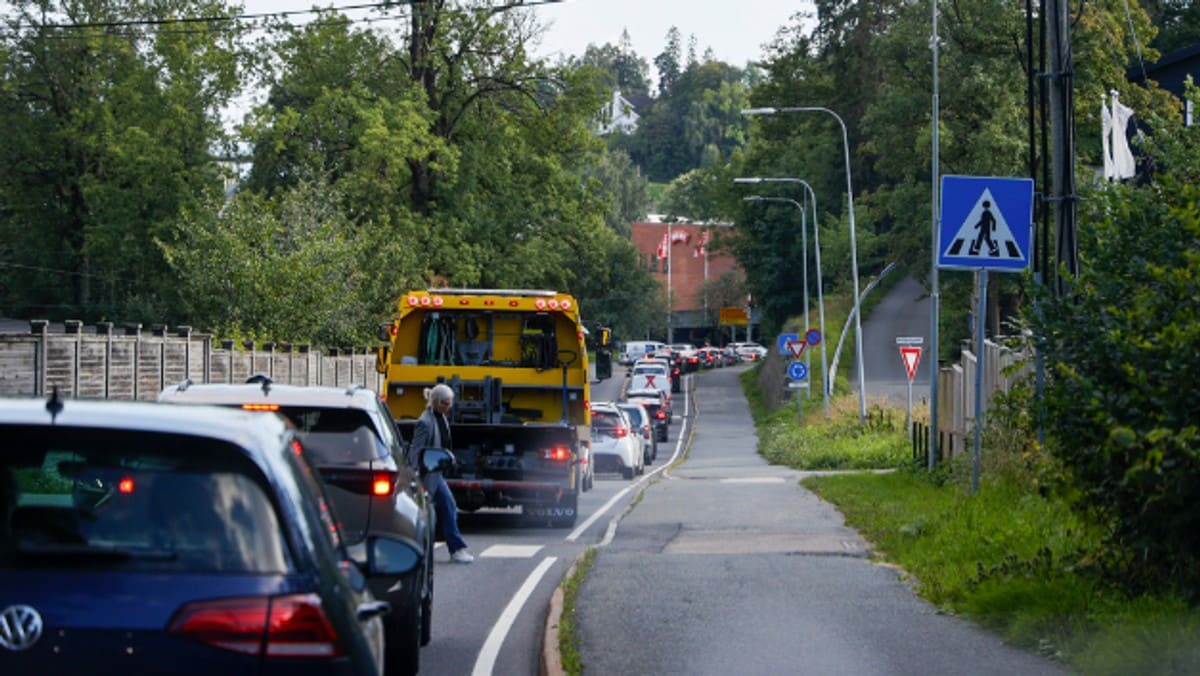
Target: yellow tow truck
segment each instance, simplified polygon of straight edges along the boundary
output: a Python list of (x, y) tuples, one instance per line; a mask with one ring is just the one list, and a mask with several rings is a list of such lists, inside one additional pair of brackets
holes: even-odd
[[(380, 337), (390, 343), (377, 353), (377, 368), (385, 377), (385, 398), (405, 439), (410, 440), (414, 424), (425, 408), (424, 389), (446, 382), (457, 394), (450, 432), (457, 463), (445, 476), (461, 511), (485, 508), (520, 508), (530, 519), (563, 528), (575, 525), (579, 493), (590, 488), (590, 374), (585, 330), (578, 305), (570, 294), (543, 290), (433, 289), (410, 291), (400, 299), (394, 319), (380, 327)], [(596, 379), (611, 377), (611, 359), (607, 328), (597, 337)]]

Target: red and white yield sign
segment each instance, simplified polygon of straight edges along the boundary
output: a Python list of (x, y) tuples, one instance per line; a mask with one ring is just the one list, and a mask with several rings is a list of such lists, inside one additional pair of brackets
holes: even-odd
[(913, 381), (921, 357), (922, 349), (920, 346), (902, 346), (899, 348), (904, 363), (909, 381)]
[(920, 359), (922, 349), (921, 345), (924, 341), (922, 337), (897, 337), (896, 341), (910, 382), (914, 379)]
[(806, 341), (801, 340), (799, 341), (787, 341), (786, 346), (793, 359), (798, 359), (802, 357), (804, 351), (808, 344)]

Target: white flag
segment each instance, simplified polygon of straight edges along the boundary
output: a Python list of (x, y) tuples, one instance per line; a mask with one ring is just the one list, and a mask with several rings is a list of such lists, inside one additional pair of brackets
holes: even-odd
[(1101, 103), (1102, 139), (1103, 171), (1103, 177), (1106, 181), (1114, 178), (1112, 151), (1112, 115), (1105, 95), (1101, 94)]
[(1119, 180), (1136, 176), (1136, 163), (1128, 143), (1126, 132), (1128, 124), (1134, 113), (1133, 109), (1120, 103), (1118, 99), (1118, 94), (1115, 90), (1111, 92), (1112, 98), (1112, 139), (1113, 177)]

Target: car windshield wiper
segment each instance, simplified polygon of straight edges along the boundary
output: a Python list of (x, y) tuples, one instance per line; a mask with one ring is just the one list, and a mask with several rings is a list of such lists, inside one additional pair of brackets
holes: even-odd
[(172, 550), (144, 548), (131, 548), (90, 544), (67, 544), (55, 543), (47, 544), (19, 542), (16, 553), (24, 557), (41, 558), (97, 560), (106, 561), (144, 560), (155, 561), (170, 561), (178, 558), (178, 554)]

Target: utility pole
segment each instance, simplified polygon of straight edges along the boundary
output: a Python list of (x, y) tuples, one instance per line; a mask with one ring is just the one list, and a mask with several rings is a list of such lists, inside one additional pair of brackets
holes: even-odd
[(1073, 103), (1073, 59), (1071, 50), (1069, 5), (1065, 0), (1046, 0), (1048, 54), (1049, 58), (1047, 79), (1052, 145), (1051, 153), (1052, 173), (1051, 195), (1049, 201), (1054, 213), (1056, 264), (1054, 270), (1048, 270), (1055, 282), (1055, 293), (1060, 296), (1069, 293), (1070, 284), (1078, 273), (1078, 249), (1076, 233), (1076, 203), (1074, 170)]

